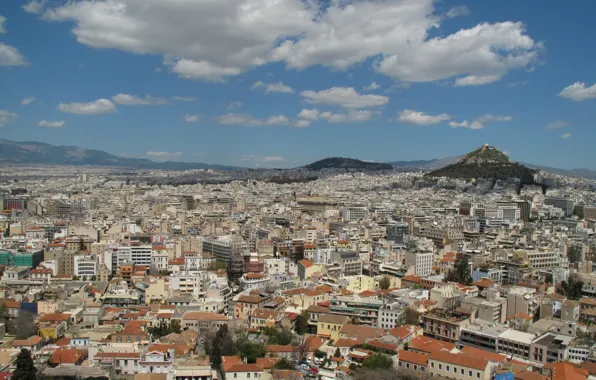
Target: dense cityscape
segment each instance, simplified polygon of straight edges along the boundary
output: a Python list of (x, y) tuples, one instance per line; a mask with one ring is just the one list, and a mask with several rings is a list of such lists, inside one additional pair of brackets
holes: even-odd
[[(596, 275), (593, 262), (596, 251), (596, 182), (536, 171), (534, 185), (520, 187), (517, 180), (430, 178), (422, 171), (338, 169), (303, 170), (311, 180), (283, 184), (256, 179), (233, 179), (229, 173), (206, 169), (187, 172), (149, 171), (135, 179), (131, 171), (108, 167), (47, 167), (31, 165), (1, 168), (2, 213), (0, 223), (2, 373), (12, 373), (25, 358), (34, 365), (33, 372), (46, 378), (141, 379), (312, 379), (411, 378), (487, 379), (510, 377), (517, 379), (585, 379), (595, 374)], [(187, 178), (190, 174), (228, 177), (226, 183), (149, 184), (145, 178)], [(456, 166), (471, 160), (480, 167), (500, 153), (486, 145), (460, 160)]]

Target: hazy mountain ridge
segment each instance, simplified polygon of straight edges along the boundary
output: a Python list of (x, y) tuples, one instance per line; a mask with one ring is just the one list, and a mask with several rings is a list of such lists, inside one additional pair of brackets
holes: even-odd
[(236, 169), (235, 167), (220, 165), (214, 165), (197, 162), (175, 162), (171, 161), (161, 162), (155, 162), (151, 160), (142, 158), (129, 158), (117, 156), (103, 151), (70, 146), (55, 146), (50, 144), (38, 142), (16, 142), (3, 139), (0, 139), (0, 163), (13, 164), (34, 164), (88, 166), (113, 166), (140, 169), (180, 170), (203, 169), (210, 169), (229, 170)]

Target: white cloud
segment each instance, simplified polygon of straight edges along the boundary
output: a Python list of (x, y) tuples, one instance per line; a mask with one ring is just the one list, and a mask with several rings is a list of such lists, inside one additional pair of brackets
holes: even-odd
[(371, 84), (362, 88), (362, 91), (370, 91), (378, 89), (382, 86), (375, 82), (372, 82)]
[(484, 123), (493, 121), (506, 122), (511, 121), (513, 118), (511, 116), (497, 115), (490, 114), (487, 114), (480, 116), (476, 119), (481, 123)]
[(117, 104), (130, 106), (137, 105), (165, 105), (170, 103), (166, 99), (157, 97), (153, 97), (148, 94), (145, 98), (141, 98), (134, 95), (126, 94), (119, 94), (112, 97), (112, 101)]
[(470, 123), (468, 121), (458, 122), (453, 121), (449, 123), (449, 126), (453, 128), (468, 128), (472, 130), (477, 130), (486, 128), (485, 127), (485, 126), (477, 120), (475, 120)]
[(199, 122), (200, 119), (198, 115), (190, 115), (188, 114), (183, 116), (183, 120), (188, 123), (195, 123)]
[(27, 59), (15, 48), (11, 46), (4, 44), (0, 42), (0, 66), (19, 66), (28, 65)]
[(287, 117), (283, 115), (275, 115), (277, 116), (273, 116), (269, 117), (265, 123), (267, 125), (277, 125), (288, 124), (289, 121)]
[(470, 13), (469, 9), (465, 6), (459, 6), (451, 8), (446, 14), (446, 18), (453, 18), (461, 16), (469, 15)]
[(438, 16), (434, 0), (336, 1), (327, 2), (288, 0), (230, 0), (208, 1), (118, 0), (103, 1), (81, 0), (66, 2), (45, 11), (43, 19), (60, 22), (74, 22), (73, 33), (79, 43), (96, 48), (113, 48), (136, 54), (160, 54), (172, 71), (185, 78), (220, 81), (248, 70), (272, 62), (281, 62), (291, 68), (302, 69), (316, 65), (321, 65), (342, 71), (373, 57), (381, 57), (373, 68), (395, 79), (410, 82), (425, 82), (465, 76), (502, 76), (512, 69), (526, 67), (534, 63), (540, 45), (527, 35), (523, 24), (511, 22), (483, 23), (460, 30), (454, 34), (431, 38), (430, 34), (439, 29), (444, 19), (465, 13), (464, 8), (454, 8), (444, 16)]
[(234, 110), (240, 108), (244, 105), (244, 103), (240, 101), (236, 101), (229, 103), (227, 107), (225, 107), (229, 110)]
[(581, 82), (577, 82), (563, 89), (558, 95), (558, 96), (570, 99), (574, 101), (582, 101), (596, 98), (596, 83), (590, 87), (586, 87), (585, 83)]
[(283, 157), (279, 156), (265, 156), (263, 159), (264, 162), (280, 162), (285, 160)]
[(43, 9), (45, 2), (44, 0), (39, 1), (33, 0), (28, 3), (22, 6), (22, 7), (26, 12), (36, 14), (40, 14)]
[(476, 86), (488, 84), (499, 80), (501, 76), (495, 75), (477, 76), (472, 75), (456, 79), (455, 84), (456, 87), (471, 86)]
[(99, 99), (94, 101), (86, 103), (72, 103), (66, 104), (60, 103), (57, 108), (59, 110), (64, 112), (85, 115), (97, 115), (116, 112), (116, 107), (110, 100), (106, 99)]
[(347, 113), (348, 114), (338, 113), (331, 113), (326, 112), (321, 114), (321, 118), (326, 119), (330, 123), (351, 123), (362, 122), (370, 120), (373, 115), (373, 112), (368, 110), (355, 110)]
[(284, 162), (286, 161), (284, 157), (280, 156), (264, 156), (253, 154), (248, 154), (240, 157), (240, 160), (246, 162), (252, 162), (256, 164), (258, 166), (259, 164), (266, 163), (277, 163)]
[(440, 123), (451, 119), (450, 115), (445, 113), (437, 115), (428, 115), (422, 112), (411, 110), (406, 109), (399, 114), (398, 120), (403, 123), (413, 124), (420, 125), (432, 125)]
[(182, 152), (175, 152), (155, 151), (147, 151), (146, 156), (153, 158), (167, 159), (168, 158), (178, 157), (182, 155)]
[(529, 82), (526, 80), (522, 81), (514, 82), (508, 84), (508, 87), (514, 87), (526, 85)]
[(12, 121), (18, 118), (18, 116), (16, 113), (12, 113), (5, 110), (0, 110), (0, 127), (2, 127)]
[(507, 122), (512, 120), (511, 116), (498, 115), (488, 114), (479, 116), (475, 121), (469, 122), (466, 120), (461, 122), (457, 122), (453, 121), (449, 123), (449, 126), (453, 128), (468, 128), (474, 130), (484, 129), (486, 123), (491, 122)]
[(194, 102), (198, 99), (196, 97), (192, 97), (178, 96), (174, 96), (172, 99), (176, 101), (187, 102)]
[(297, 117), (303, 119), (307, 120), (312, 121), (318, 120), (319, 116), (319, 110), (315, 108), (311, 109), (305, 109), (301, 110)]
[(546, 124), (545, 129), (550, 130), (554, 130), (564, 128), (568, 126), (569, 124), (568, 122), (560, 120), (555, 120), (557, 121), (548, 122), (550, 123)]
[(36, 99), (36, 97), (30, 97), (26, 98), (23, 98), (21, 101), (21, 105), (28, 105), (35, 101)]
[(42, 120), (36, 124), (41, 127), (55, 128), (59, 128), (62, 127), (65, 123), (65, 121), (64, 120), (56, 121), (52, 121)]
[(6, 20), (6, 18), (4, 16), (0, 15), (0, 34), (6, 33), (6, 29), (4, 28), (4, 24)]
[(311, 121), (302, 119), (298, 120), (294, 123), (295, 128), (296, 127), (301, 128), (307, 127), (311, 125)]
[(267, 83), (260, 81), (256, 81), (251, 87), (252, 90), (257, 89), (262, 87), (266, 87), (265, 92), (266, 94), (271, 93), (293, 93), (295, 92), (291, 87), (286, 85), (281, 82), (273, 83)]
[(382, 106), (388, 103), (389, 99), (387, 96), (368, 94), (364, 95), (360, 94), (352, 87), (333, 87), (329, 89), (317, 92), (310, 90), (301, 92), (301, 96), (304, 97), (305, 101), (312, 104), (323, 104), (339, 106), (346, 108), (365, 108)]
[(234, 125), (257, 126), (263, 126), (265, 125), (270, 126), (288, 124), (289, 120), (286, 116), (282, 115), (276, 115), (272, 116), (265, 120), (258, 119), (248, 114), (240, 114), (230, 113), (225, 115), (222, 115), (215, 117), (215, 121), (220, 124), (225, 125)]
[(563, 139), (567, 139), (571, 137), (572, 135), (572, 134), (568, 132), (563, 134), (560, 137)]

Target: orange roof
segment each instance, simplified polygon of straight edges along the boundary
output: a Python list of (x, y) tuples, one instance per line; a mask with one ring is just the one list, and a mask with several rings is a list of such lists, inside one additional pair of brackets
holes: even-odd
[(515, 377), (514, 375), (515, 380), (549, 380), (549, 377), (543, 375), (537, 372), (529, 371), (525, 370), (520, 372), (515, 373)]
[(228, 368), (225, 372), (229, 373), (248, 372), (262, 372), (264, 368), (260, 365), (255, 363), (256, 364), (237, 364), (232, 366)]
[(407, 328), (403, 326), (401, 326), (389, 330), (387, 334), (397, 337), (401, 340), (403, 340), (412, 334), (412, 332)]
[(39, 321), (43, 322), (50, 321), (67, 321), (70, 319), (70, 315), (66, 314), (54, 313), (47, 313), (49, 314), (45, 314), (40, 317)]
[(420, 283), (421, 279), (419, 276), (413, 275), (407, 275), (402, 278), (402, 281), (404, 281), (416, 283)]
[(426, 366), (428, 365), (428, 360), (429, 356), (427, 354), (423, 354), (411, 351), (402, 350), (398, 350), (398, 357), (400, 362), (402, 361), (411, 363), (419, 365)]
[(377, 293), (370, 290), (366, 290), (360, 293), (359, 294), (360, 297), (367, 297), (378, 296), (378, 294)]
[(306, 268), (309, 268), (313, 266), (313, 264), (310, 260), (306, 259), (303, 259), (298, 262)]
[(300, 372), (293, 370), (276, 370), (272, 371), (272, 379), (279, 380), (294, 380), (301, 377), (304, 377), (304, 374)]
[(352, 347), (359, 344), (359, 341), (355, 339), (347, 338), (340, 338), (334, 343), (333, 344), (334, 347)]
[(265, 277), (265, 275), (260, 273), (247, 273), (245, 275), (247, 279), (257, 279)]
[(67, 337), (63, 337), (59, 339), (54, 343), (58, 346), (68, 346), (70, 345), (70, 341), (71, 339)]
[(372, 340), (367, 342), (368, 345), (386, 350), (393, 351), (397, 351), (398, 346), (393, 344), (387, 343), (377, 339), (378, 340)]
[(578, 368), (568, 363), (560, 362), (552, 364), (553, 380), (583, 380), (588, 379), (589, 373), (586, 369)]
[(297, 347), (293, 346), (290, 344), (286, 345), (267, 345), (265, 348), (266, 352), (292, 352), (296, 351)]
[(222, 367), (224, 371), (224, 372), (228, 372), (229, 368), (233, 366), (241, 363), (241, 359), (240, 356), (222, 356), (221, 359), (222, 363)]
[(251, 317), (255, 318), (264, 319), (268, 319), (272, 318), (273, 319), (277, 319), (279, 316), (279, 312), (272, 310), (257, 308), (258, 309), (254, 309), (251, 313)]
[(1, 301), (0, 299), (0, 304), (4, 305), (6, 308), (10, 309), (14, 308), (19, 309), (21, 308), (21, 303), (18, 301), (3, 299)]
[(14, 340), (12, 344), (13, 347), (28, 347), (39, 344), (42, 340), (43, 339), (39, 336), (32, 336), (27, 339), (23, 340)]
[(146, 352), (155, 352), (155, 351), (163, 353), (167, 353), (170, 349), (174, 350), (176, 356), (181, 356), (185, 355), (189, 353), (190, 349), (186, 344), (170, 344), (159, 343), (151, 345)]
[(429, 353), (435, 352), (443, 350), (450, 351), (454, 349), (455, 345), (451, 343), (424, 336), (418, 336), (410, 341), (409, 345), (412, 350), (420, 351), (424, 352)]
[(494, 362), (499, 363), (504, 362), (508, 359), (505, 355), (499, 354), (489, 351), (469, 346), (464, 346), (461, 350), (461, 352), (467, 355)]
[(50, 363), (59, 365), (62, 364), (75, 364), (81, 360), (82, 360), (83, 356), (78, 350), (73, 348), (59, 347), (52, 355), (50, 359)]
[(270, 369), (274, 367), (277, 362), (282, 359), (275, 357), (266, 357), (264, 358), (257, 358), (256, 360), (256, 364), (260, 365), (265, 369)]
[(454, 354), (444, 351), (435, 351), (430, 354), (430, 360), (438, 361), (468, 368), (471, 368), (481, 370), (485, 370), (488, 365), (488, 360), (464, 354)]

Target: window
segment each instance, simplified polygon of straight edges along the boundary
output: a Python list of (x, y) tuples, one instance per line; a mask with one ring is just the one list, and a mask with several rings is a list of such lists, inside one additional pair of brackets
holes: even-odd
[(472, 377), (473, 375), (472, 371), (470, 370), (468, 374), (469, 377)]
[(476, 376), (479, 380), (480, 376), (480, 372), (476, 372)]
[(247, 373), (247, 378), (251, 378), (251, 374), (249, 373)]
[(454, 369), (454, 373), (457, 373), (457, 367), (452, 368)]
[(461, 369), (461, 373), (460, 371), (461, 375), (462, 375), (466, 374), (465, 373), (464, 369)]
[(406, 368), (410, 369), (408, 368), (410, 368), (410, 364), (408, 362), (406, 365)]
[(431, 362), (431, 368), (432, 368), (436, 367), (434, 366), (434, 362)]
[(234, 373), (234, 378), (237, 378), (237, 373)]
[(448, 364), (446, 367), (446, 371), (449, 372), (450, 371), (450, 367)]
[(438, 366), (440, 371), (441, 369), (442, 371), (442, 364), (439, 364)]

